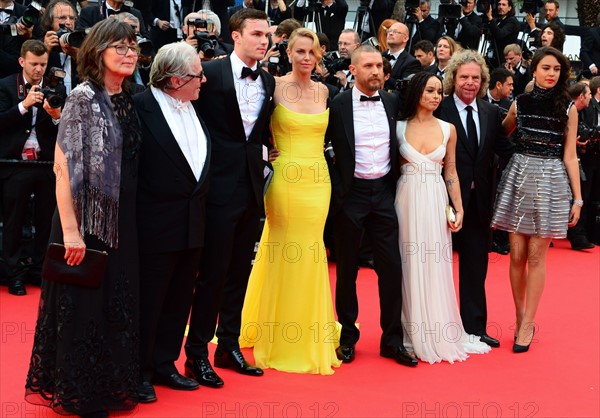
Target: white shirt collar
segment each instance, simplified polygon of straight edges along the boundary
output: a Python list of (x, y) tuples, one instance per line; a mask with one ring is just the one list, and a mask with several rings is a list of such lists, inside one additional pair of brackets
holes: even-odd
[[(453, 97), (457, 108), (459, 112), (463, 111), (468, 105), (461, 100), (456, 94), (457, 93), (453, 93)], [(475, 98), (472, 103), (470, 103), (471, 108), (472, 106), (473, 111), (478, 112), (477, 101)]]
[[(363, 92), (355, 85), (352, 89), (352, 100), (355, 101), (360, 101), (360, 97), (364, 95), (365, 96), (369, 96), (369, 95)], [(379, 96), (379, 91), (377, 91), (371, 96)]]
[[(235, 51), (231, 53), (230, 58), (231, 61), (233, 74), (235, 78), (240, 79), (243, 68), (248, 66), (239, 58), (239, 57), (236, 53)], [(256, 70), (258, 66), (258, 61), (251, 69), (252, 71)]]

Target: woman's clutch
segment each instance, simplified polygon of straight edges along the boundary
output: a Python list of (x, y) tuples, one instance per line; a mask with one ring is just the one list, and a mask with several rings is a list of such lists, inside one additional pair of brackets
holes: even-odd
[(446, 211), (445, 209), (447, 221), (451, 223), (455, 223), (456, 221), (456, 213), (454, 209), (451, 205), (448, 204), (446, 207)]

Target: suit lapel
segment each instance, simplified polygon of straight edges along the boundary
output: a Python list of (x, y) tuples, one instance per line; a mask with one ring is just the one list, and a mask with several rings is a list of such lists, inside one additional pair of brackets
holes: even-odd
[(458, 140), (462, 142), (463, 145), (466, 150), (470, 150), (467, 134), (463, 125), (455, 103), (452, 95), (446, 99), (446, 104), (445, 108), (449, 122), (454, 123), (455, 127), (457, 131)]
[(206, 149), (207, 153), (205, 162), (199, 179), (196, 185), (194, 192), (200, 190), (208, 174), (210, 165), (211, 153), (211, 142), (209, 132), (207, 127), (202, 119), (198, 116), (201, 126), (205, 134), (206, 140)]
[(230, 55), (225, 58), (218, 61), (221, 61), (222, 86), (221, 90), (225, 96), (225, 100), (226, 106), (224, 110), (228, 113), (227, 116), (228, 123), (232, 123), (236, 125), (236, 130), (241, 131), (242, 135), (236, 137), (244, 140), (245, 143), (245, 133), (236, 93), (234, 81), (234, 77), (231, 66)]
[(486, 132), (487, 134), (488, 122), (489, 119), (488, 114), (488, 110), (487, 106), (483, 105), (482, 106), (483, 100), (477, 99), (475, 100), (479, 100), (478, 105), (478, 113), (480, 129), (480, 135), (479, 142), (478, 155), (481, 155), (485, 146), (486, 146), (487, 137)]
[(344, 100), (340, 105), (341, 107), (341, 115), (344, 128), (349, 144), (351, 151), (351, 155), (355, 156), (355, 136), (353, 114), (352, 96), (351, 91), (353, 90), (349, 90), (347, 95), (345, 95)]
[(155, 139), (163, 149), (165, 153), (173, 162), (176, 167), (188, 178), (195, 183), (197, 181), (189, 164), (172, 133), (158, 103), (154, 97), (150, 89), (148, 89), (142, 93), (144, 95), (143, 106), (143, 111), (139, 113), (142, 120), (147, 126), (149, 130), (153, 135)]

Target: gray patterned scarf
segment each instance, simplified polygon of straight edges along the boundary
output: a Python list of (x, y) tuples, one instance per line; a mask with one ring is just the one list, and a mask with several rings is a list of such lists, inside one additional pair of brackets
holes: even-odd
[(118, 248), (118, 216), (122, 146), (123, 140), (120, 126), (113, 111), (111, 100), (106, 91), (87, 81), (78, 85), (70, 94), (63, 109), (57, 139), (57, 143), (67, 158), (71, 192), (76, 216), (82, 238), (87, 233), (95, 236), (112, 248)]

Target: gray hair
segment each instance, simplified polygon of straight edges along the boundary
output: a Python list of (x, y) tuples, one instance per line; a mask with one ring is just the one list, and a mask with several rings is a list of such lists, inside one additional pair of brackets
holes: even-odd
[(115, 14), (115, 18), (119, 21), (124, 22), (122, 21), (128, 20), (132, 21), (139, 25), (140, 23), (138, 18), (134, 15), (128, 12), (123, 12), (116, 15)]
[(340, 33), (340, 34), (345, 33), (349, 33), (353, 34), (354, 39), (354, 43), (360, 44), (361, 43), (361, 39), (360, 36), (357, 31), (356, 31), (352, 29), (343, 29)]
[(464, 49), (453, 54), (446, 68), (443, 84), (444, 86), (444, 94), (449, 95), (454, 92), (455, 78), (459, 67), (466, 64), (473, 62), (479, 65), (481, 69), (481, 82), (479, 91), (477, 95), (478, 97), (482, 97), (487, 92), (490, 76), (489, 70), (482, 55), (475, 51), (468, 49)]
[(207, 20), (212, 20), (214, 24), (215, 28), (215, 34), (218, 38), (219, 37), (221, 33), (221, 22), (219, 17), (213, 11), (205, 9), (200, 10), (195, 13), (202, 15), (201, 18), (203, 18)]
[(150, 72), (150, 85), (163, 90), (167, 90), (172, 88), (171, 77), (184, 77), (188, 75), (192, 72), (192, 66), (198, 56), (195, 48), (183, 41), (168, 44), (160, 48), (157, 53), (152, 64)]

